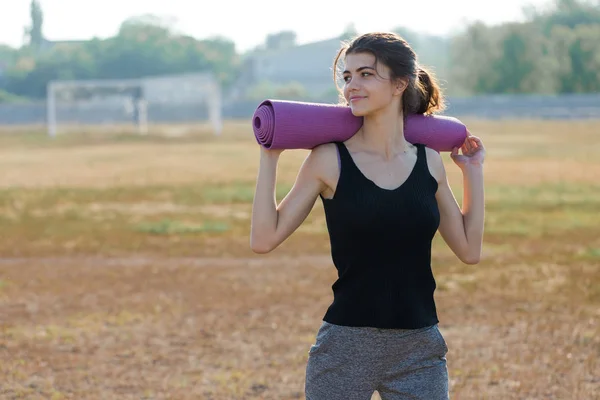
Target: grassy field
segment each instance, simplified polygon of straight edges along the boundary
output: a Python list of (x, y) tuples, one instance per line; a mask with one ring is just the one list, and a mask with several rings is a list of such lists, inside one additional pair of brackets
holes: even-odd
[[(247, 122), (229, 122), (222, 137), (214, 137), (203, 127), (158, 127), (148, 136), (92, 130), (48, 140), (35, 127), (13, 131), (0, 129), (0, 399), (303, 399), (304, 371), (309, 349), (330, 300), (334, 273), (320, 201), (300, 230), (274, 252), (259, 257), (249, 250), (249, 220), (257, 167), (258, 149)], [(463, 265), (436, 237), (433, 266), (438, 285), (436, 296), (442, 331), (448, 344), (452, 399), (542, 399), (587, 400), (600, 398), (600, 122), (466, 121), (488, 148), (486, 167), (487, 212), (484, 257), (478, 266)], [(288, 191), (306, 151), (284, 152), (279, 171), (278, 197)], [(462, 194), (461, 176), (444, 153), (452, 186), (459, 202)]]

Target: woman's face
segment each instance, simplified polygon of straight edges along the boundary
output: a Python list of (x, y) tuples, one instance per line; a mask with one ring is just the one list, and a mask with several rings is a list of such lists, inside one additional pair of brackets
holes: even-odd
[(393, 82), (391, 79), (391, 71), (387, 66), (380, 62), (376, 62), (375, 56), (369, 53), (352, 53), (346, 55), (345, 64), (346, 67), (342, 75), (345, 83), (343, 89), (344, 96), (355, 116), (364, 116), (385, 108), (389, 106), (400, 99), (405, 85), (401, 82)]

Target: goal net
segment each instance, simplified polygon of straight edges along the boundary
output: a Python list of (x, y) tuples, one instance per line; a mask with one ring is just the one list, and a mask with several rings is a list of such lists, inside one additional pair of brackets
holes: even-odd
[(196, 74), (173, 75), (121, 80), (91, 80), (53, 81), (48, 84), (46, 101), (47, 109), (47, 127), (50, 137), (71, 129), (79, 129), (83, 126), (111, 126), (116, 127), (135, 126), (139, 133), (145, 134), (152, 125), (166, 124), (170, 125), (208, 122), (216, 136), (222, 133), (222, 101), (220, 84), (212, 73), (194, 73)]

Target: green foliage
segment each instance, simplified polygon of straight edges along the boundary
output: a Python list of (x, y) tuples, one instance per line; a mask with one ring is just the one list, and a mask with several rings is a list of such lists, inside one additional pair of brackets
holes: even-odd
[(29, 45), (34, 48), (39, 49), (42, 45), (44, 39), (43, 34), (43, 12), (41, 6), (37, 0), (32, 0), (30, 4), (30, 10), (31, 26), (26, 29), (26, 33), (29, 38)]
[(18, 103), (27, 102), (27, 98), (15, 95), (4, 90), (0, 89), (0, 104), (3, 103)]
[(17, 52), (17, 50), (9, 46), (0, 44), (0, 63), (10, 63), (14, 62)]
[[(418, 55), (419, 62), (434, 72), (448, 95), (519, 93), (538, 93), (542, 94), (600, 92), (600, 8), (598, 1), (572, 0), (552, 0), (544, 9), (528, 9), (526, 21), (493, 26), (476, 23), (466, 27), (465, 31), (452, 37), (441, 37), (423, 34), (401, 27), (393, 29), (406, 39)], [(241, 60), (233, 42), (227, 38), (217, 37), (200, 40), (178, 33), (169, 22), (151, 15), (144, 15), (125, 20), (114, 37), (75, 43), (47, 44), (42, 35), (43, 14), (37, 0), (31, 2), (31, 28), (27, 31), (32, 44), (17, 50), (0, 45), (0, 68), (4, 69), (0, 84), (0, 88), (13, 95), (41, 99), (45, 94), (48, 81), (56, 79), (121, 79), (168, 74), (208, 71), (214, 72), (226, 89), (238, 79)], [(246, 91), (254, 99), (281, 97), (293, 99), (307, 99), (307, 91), (297, 82), (277, 83), (243, 81), (252, 87)], [(267, 35), (265, 46), (273, 51), (295, 45), (296, 35), (291, 30)], [(350, 24), (339, 38), (348, 39), (358, 34)], [(6, 93), (0, 96), (2, 102), (10, 98)]]
[(573, 29), (580, 25), (595, 25), (600, 24), (600, 5), (597, 1), (573, 0), (553, 0), (548, 9), (541, 11), (532, 10), (530, 20), (541, 26), (547, 36), (556, 26), (561, 26)]
[(552, 93), (556, 91), (556, 60), (551, 48), (552, 44), (534, 24), (508, 24), (492, 29), (480, 24), (473, 26), (461, 37), (454, 42), (452, 51), (453, 73), (453, 80), (469, 93)]
[(121, 79), (192, 72), (213, 71), (226, 87), (232, 82), (237, 72), (238, 60), (234, 43), (225, 38), (214, 38), (199, 40), (173, 32), (162, 20), (149, 16), (125, 20), (116, 36), (102, 40), (98, 39), (77, 43), (59, 43), (44, 51), (33, 53), (28, 48), (20, 49), (6, 72), (6, 90), (14, 94), (37, 98), (45, 96), (47, 82), (56, 79)]
[(600, 90), (600, 8), (586, 1), (568, 0), (556, 0), (549, 9), (542, 11), (530, 11), (529, 21), (521, 23), (512, 23), (491, 27), (478, 23), (471, 25), (464, 34), (456, 37), (452, 41), (450, 58), (452, 67), (450, 81), (466, 93), (575, 93), (596, 92)]
[(569, 28), (565, 26), (555, 26), (551, 32), (551, 40), (554, 45), (555, 56), (558, 63), (557, 78), (558, 92), (564, 93), (569, 92), (600, 92), (600, 24), (594, 25), (579, 25), (574, 28)]

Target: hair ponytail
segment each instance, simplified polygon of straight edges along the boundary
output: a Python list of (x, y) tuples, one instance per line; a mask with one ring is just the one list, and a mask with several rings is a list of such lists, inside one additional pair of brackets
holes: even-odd
[(445, 110), (445, 105), (444, 98), (434, 75), (423, 67), (417, 67), (417, 80), (409, 80), (409, 84), (404, 93), (403, 98), (403, 110), (405, 115), (414, 114), (421, 114), (430, 115)]

